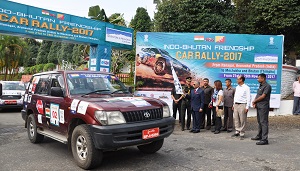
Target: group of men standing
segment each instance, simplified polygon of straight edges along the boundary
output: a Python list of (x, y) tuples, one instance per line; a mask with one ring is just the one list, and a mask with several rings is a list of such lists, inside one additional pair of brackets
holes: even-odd
[[(231, 79), (225, 79), (226, 87), (223, 91), (221, 80), (216, 80), (214, 87), (209, 85), (209, 79), (205, 78), (203, 80), (203, 86), (200, 87), (200, 81), (192, 81), (191, 77), (186, 77), (186, 83), (183, 89), (183, 94), (177, 94), (174, 87), (171, 94), (173, 101), (173, 116), (176, 120), (177, 109), (179, 112), (179, 121), (182, 131), (186, 129), (193, 133), (199, 133), (201, 128), (202, 129), (212, 130), (216, 135), (222, 131), (232, 132), (235, 127), (235, 132), (231, 137), (240, 137), (241, 141), (245, 136), (245, 132), (247, 116), (251, 101), (250, 88), (245, 83), (245, 77), (241, 75), (237, 77), (237, 84), (236, 88), (233, 88)], [(255, 140), (260, 140), (255, 144), (260, 145), (268, 144), (268, 122), (271, 87), (266, 81), (266, 74), (259, 74), (257, 79), (260, 84), (255, 98), (252, 102), (252, 107), (257, 109), (258, 132), (257, 136), (250, 139)], [(222, 128), (222, 118), (217, 114), (219, 110), (224, 110), (224, 123)], [(191, 126), (191, 115), (193, 119), (192, 129)], [(187, 118), (187, 122), (185, 124), (185, 118)]]

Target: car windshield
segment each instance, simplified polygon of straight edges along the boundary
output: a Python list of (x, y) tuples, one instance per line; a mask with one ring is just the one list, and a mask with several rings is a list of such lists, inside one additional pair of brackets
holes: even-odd
[(125, 93), (129, 93), (127, 89), (124, 85), (116, 76), (103, 74), (95, 73), (80, 73), (76, 74), (68, 74), (67, 77), (67, 82), (69, 90), (71, 95), (80, 95), (99, 94), (110, 94)]
[(18, 90), (25, 91), (25, 87), (23, 83), (17, 82), (2, 82), (2, 90)]

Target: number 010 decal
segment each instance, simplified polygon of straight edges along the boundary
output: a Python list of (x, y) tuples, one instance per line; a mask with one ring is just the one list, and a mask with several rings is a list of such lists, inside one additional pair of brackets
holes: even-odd
[(53, 125), (59, 126), (59, 117), (60, 119), (59, 112), (59, 104), (57, 104), (51, 103), (50, 106), (50, 123)]

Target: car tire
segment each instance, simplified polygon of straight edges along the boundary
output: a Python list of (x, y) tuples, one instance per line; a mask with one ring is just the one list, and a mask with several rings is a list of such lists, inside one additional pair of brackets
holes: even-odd
[(155, 74), (160, 75), (165, 75), (166, 73), (166, 61), (163, 59), (159, 58), (155, 63), (154, 68), (153, 67)]
[(44, 137), (45, 136), (37, 133), (37, 129), (36, 120), (35, 122), (34, 114), (30, 114), (27, 121), (27, 132), (29, 140), (33, 143), (39, 143), (43, 141)]
[(150, 154), (154, 153), (161, 149), (162, 145), (163, 147), (164, 139), (160, 139), (162, 140), (159, 140), (152, 142), (148, 144), (137, 146), (139, 150), (143, 153)]
[(77, 165), (82, 168), (85, 169), (91, 169), (96, 167), (101, 163), (103, 156), (103, 155), (102, 151), (95, 148), (93, 140), (92, 135), (88, 126), (84, 124), (76, 126), (72, 134), (71, 141), (71, 147), (73, 156)]

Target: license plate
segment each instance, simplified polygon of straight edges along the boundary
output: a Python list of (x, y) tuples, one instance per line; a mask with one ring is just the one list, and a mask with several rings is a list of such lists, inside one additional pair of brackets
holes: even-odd
[(159, 136), (159, 128), (157, 127), (158, 128), (146, 129), (148, 130), (143, 130), (142, 134), (142, 138), (145, 139), (149, 139), (154, 138)]
[(17, 104), (17, 101), (5, 101), (5, 104)]

